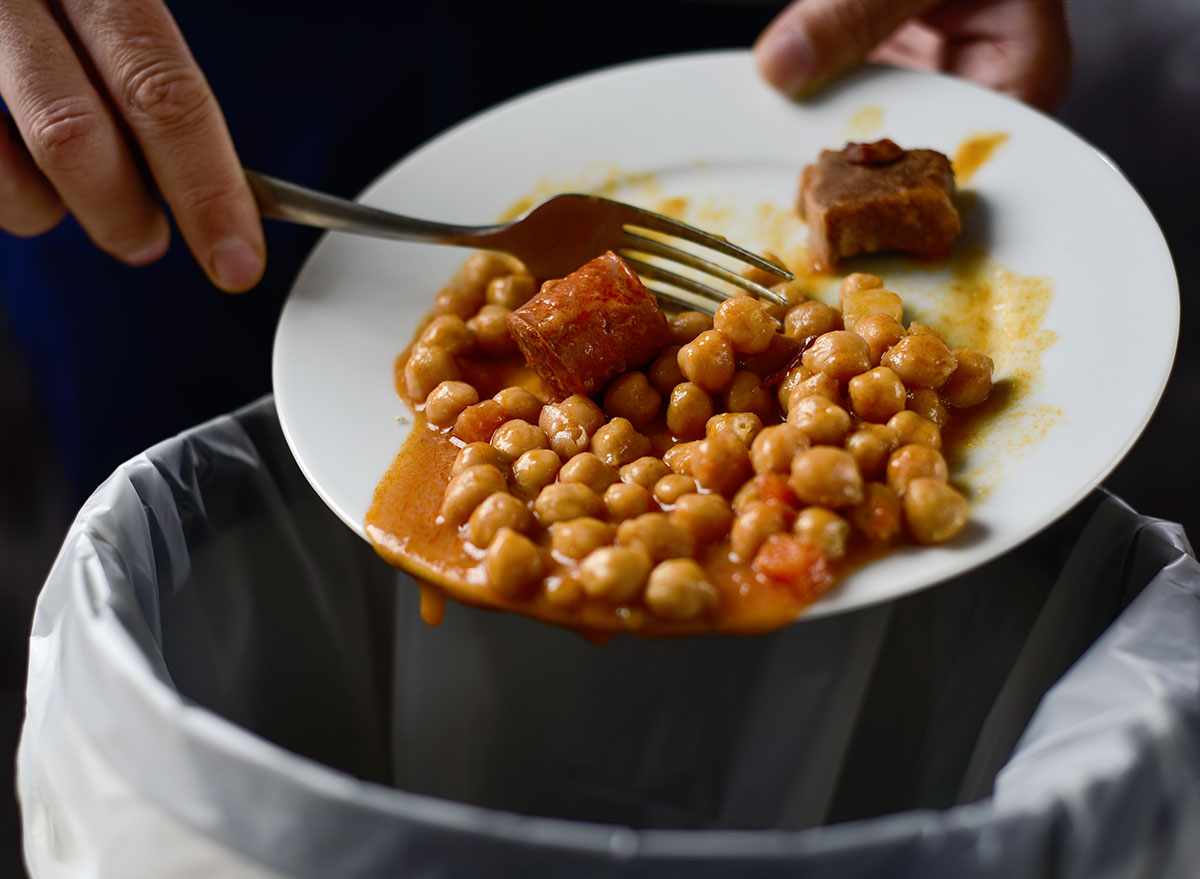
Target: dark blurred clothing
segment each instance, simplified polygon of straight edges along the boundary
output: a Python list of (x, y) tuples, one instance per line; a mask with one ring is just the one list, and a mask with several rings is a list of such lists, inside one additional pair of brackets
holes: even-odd
[[(692, 49), (749, 45), (771, 15), (770, 6), (697, 2), (610, 2), (590, 9), (549, 2), (502, 4), (470, 2), (415, 3), (244, 3), (186, 0), (170, 7), (222, 106), (244, 165), (349, 197), (423, 141), (474, 112), (536, 86), (614, 62)], [(118, 464), (160, 439), (270, 391), (269, 358), (274, 326), (283, 300), (317, 233), (268, 222), (268, 270), (259, 288), (242, 296), (225, 295), (210, 286), (177, 235), (164, 260), (146, 269), (129, 269), (94, 248), (71, 219), (40, 239), (22, 240), (0, 235), (0, 292), (13, 334), (32, 370), (58, 452), (78, 503)]]

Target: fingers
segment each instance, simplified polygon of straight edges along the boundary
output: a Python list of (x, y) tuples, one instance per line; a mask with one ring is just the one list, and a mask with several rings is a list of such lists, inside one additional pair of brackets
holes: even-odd
[(1062, 0), (854, 0), (795, 0), (767, 27), (754, 49), (763, 76), (774, 86), (792, 95), (808, 94), (832, 76), (864, 58), (919, 69), (948, 71), (1004, 92), (1047, 110), (1056, 106), (1066, 91), (1071, 71), (1071, 44)]
[(944, 69), (1009, 94), (1045, 110), (1052, 110), (1060, 102), (1068, 87), (1072, 68), (1072, 47), (1062, 0), (962, 0), (941, 5), (927, 17), (928, 23), (946, 35)]
[(260, 280), (266, 259), (260, 218), (219, 106), (162, 0), (61, 0), (61, 6), (96, 68), (98, 74), (145, 157), (148, 166), (190, 249), (213, 282), (230, 293), (248, 289)]
[(0, 229), (17, 236), (30, 237), (45, 233), (58, 224), (67, 211), (54, 189), (36, 167), (8, 116), (0, 120)]
[(4, 150), (4, 177), (23, 194), (22, 200), (4, 213), (35, 212), (28, 222), (31, 231), (49, 220), (53, 202), (46, 187), (51, 187), (100, 248), (130, 263), (149, 262), (166, 250), (168, 231), (166, 219), (142, 183), (140, 175), (105, 104), (88, 79), (74, 51), (47, 6), (39, 0), (3, 0), (0, 25), (5, 40), (0, 48), (0, 87), (33, 162), (44, 179), (39, 181), (20, 151), (11, 144)]
[(755, 57), (764, 78), (781, 91), (797, 96), (809, 93), (831, 77), (860, 61), (877, 45), (909, 19), (921, 15), (936, 4), (938, 0), (794, 0), (768, 26), (755, 44)]

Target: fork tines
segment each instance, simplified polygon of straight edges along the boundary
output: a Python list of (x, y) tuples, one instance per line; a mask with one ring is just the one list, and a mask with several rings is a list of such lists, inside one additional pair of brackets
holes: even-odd
[[(621, 254), (635, 271), (647, 278), (686, 290), (718, 304), (730, 295), (695, 279), (632, 256), (630, 252), (649, 255), (680, 264), (745, 290), (778, 305), (788, 305), (786, 298), (765, 286), (715, 263), (661, 241), (637, 234), (628, 227), (637, 227), (673, 236), (739, 260), (786, 281), (794, 279), (793, 274), (785, 268), (746, 249), (733, 244), (726, 239), (665, 216), (624, 204), (621, 218), (625, 239)], [(676, 297), (667, 291), (655, 290), (661, 295), (694, 307), (694, 302)]]

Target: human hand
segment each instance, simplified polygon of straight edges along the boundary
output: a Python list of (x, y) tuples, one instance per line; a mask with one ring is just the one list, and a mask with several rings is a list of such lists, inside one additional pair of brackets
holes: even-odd
[(218, 104), (162, 0), (0, 0), (0, 95), (12, 115), (7, 126), (0, 125), (0, 229), (25, 237), (49, 231), (70, 211), (98, 247), (132, 266), (154, 262), (167, 251), (169, 223), (155, 195), (161, 195), (194, 256), (214, 284), (231, 293), (251, 288), (262, 275), (265, 257), (261, 221)]
[(949, 72), (1012, 95), (1042, 109), (1052, 110), (1065, 94), (1071, 71), (1071, 47), (1062, 0), (795, 0), (772, 21), (755, 44), (755, 55), (764, 79), (780, 90), (796, 96), (808, 95), (832, 77), (864, 59), (916, 69)]

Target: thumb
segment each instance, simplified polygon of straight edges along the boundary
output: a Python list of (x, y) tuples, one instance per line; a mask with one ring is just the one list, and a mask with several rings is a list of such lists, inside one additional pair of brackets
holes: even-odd
[(810, 93), (831, 77), (864, 59), (871, 50), (909, 19), (922, 14), (938, 4), (939, 0), (794, 0), (768, 25), (755, 44), (754, 53), (762, 75), (774, 87), (790, 95), (799, 96)]

